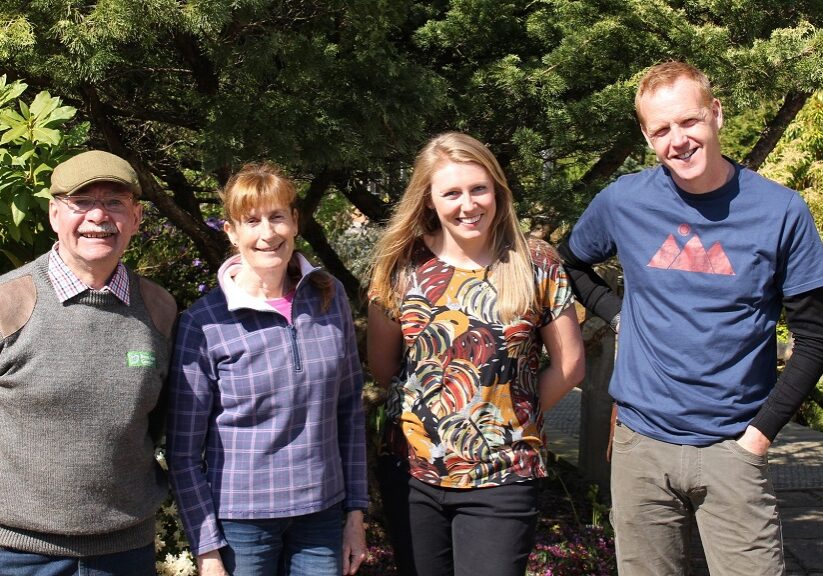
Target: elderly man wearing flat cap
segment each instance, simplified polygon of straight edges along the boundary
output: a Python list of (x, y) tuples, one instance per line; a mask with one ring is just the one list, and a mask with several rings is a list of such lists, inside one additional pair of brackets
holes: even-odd
[(165, 477), (153, 454), (163, 426), (162, 391), (168, 368), (177, 306), (168, 291), (130, 271), (120, 260), (141, 219), (140, 188), (136, 173), (126, 160), (103, 151), (89, 151), (59, 164), (53, 172), (49, 216), (58, 240), (50, 252), (0, 278), (0, 576), (56, 576), (155, 576), (155, 514), (167, 492)]

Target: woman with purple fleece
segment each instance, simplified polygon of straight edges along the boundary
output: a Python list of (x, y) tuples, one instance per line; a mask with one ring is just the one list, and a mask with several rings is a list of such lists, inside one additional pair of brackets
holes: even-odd
[(173, 487), (183, 524), (201, 576), (260, 576), (264, 575), (327, 576), (355, 574), (365, 556), (363, 513), (367, 503), (364, 419), (361, 401), (362, 377), (349, 305), (341, 283), (294, 251), (297, 232), (296, 187), (271, 164), (249, 164), (229, 180), (222, 197), (226, 216), (224, 229), (237, 250), (218, 270), (219, 287), (193, 304), (181, 317), (171, 372), (171, 403), (167, 436), (167, 455)]

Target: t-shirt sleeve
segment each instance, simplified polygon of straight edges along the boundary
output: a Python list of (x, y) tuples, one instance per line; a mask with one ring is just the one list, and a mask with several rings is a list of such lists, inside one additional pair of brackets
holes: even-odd
[(536, 280), (538, 293), (538, 299), (541, 308), (540, 327), (545, 326), (569, 307), (574, 304), (574, 297), (567, 273), (554, 252), (545, 242), (531, 242), (530, 250), (535, 267)]
[(616, 190), (616, 184), (612, 184), (596, 195), (575, 225), (569, 239), (569, 244), (573, 253), (581, 260), (589, 264), (596, 264), (602, 262), (615, 255), (616, 247), (613, 237), (612, 230), (611, 206)]
[(788, 206), (786, 224), (781, 239), (780, 256), (781, 260), (779, 284), (782, 288), (783, 296), (793, 296), (823, 286), (823, 243), (807, 205), (798, 194), (794, 194)]

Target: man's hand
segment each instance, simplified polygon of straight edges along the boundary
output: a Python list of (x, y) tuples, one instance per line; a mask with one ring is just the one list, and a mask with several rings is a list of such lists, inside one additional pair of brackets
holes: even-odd
[(229, 576), (223, 565), (219, 550), (213, 550), (197, 556), (196, 561), (199, 576)]
[(359, 510), (351, 510), (347, 514), (343, 535), (343, 574), (346, 576), (352, 576), (356, 574), (361, 564), (366, 559), (366, 550), (365, 529), (363, 519), (363, 512)]
[(756, 428), (752, 426), (748, 426), (742, 436), (737, 441), (739, 445), (748, 451), (759, 456), (765, 456), (772, 442)]

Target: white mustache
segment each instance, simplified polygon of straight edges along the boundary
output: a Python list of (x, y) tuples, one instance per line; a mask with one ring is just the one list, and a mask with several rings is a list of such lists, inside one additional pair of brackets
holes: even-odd
[(78, 230), (78, 234), (93, 234), (108, 233), (112, 234), (117, 233), (117, 229), (115, 225), (110, 223), (104, 223), (98, 227), (90, 228), (83, 228)]

